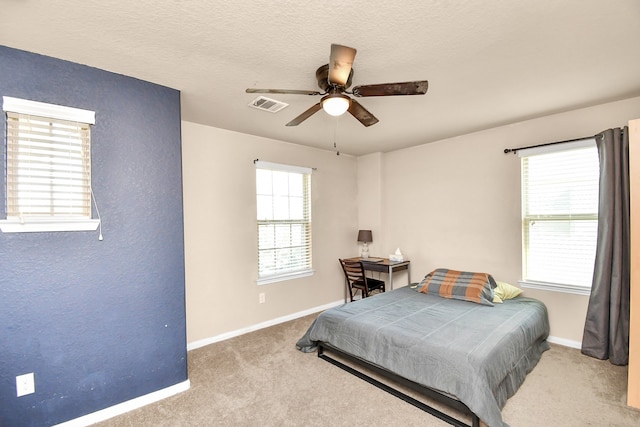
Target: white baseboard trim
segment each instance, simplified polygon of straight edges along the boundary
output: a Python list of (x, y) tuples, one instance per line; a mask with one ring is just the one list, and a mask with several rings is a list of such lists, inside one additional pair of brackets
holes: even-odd
[(581, 349), (582, 343), (578, 341), (569, 340), (567, 339), (550, 336), (547, 339), (548, 342), (568, 347), (577, 349)]
[(91, 425), (142, 407), (188, 390), (190, 387), (190, 380), (187, 380), (172, 386), (141, 396), (104, 409), (69, 421), (58, 424), (53, 427), (83, 427)]
[(211, 337), (188, 343), (187, 350), (189, 351), (211, 344), (222, 341), (251, 332), (268, 327), (272, 326), (302, 317), (329, 309), (344, 304), (344, 300), (340, 300), (320, 306), (277, 318), (257, 324)]

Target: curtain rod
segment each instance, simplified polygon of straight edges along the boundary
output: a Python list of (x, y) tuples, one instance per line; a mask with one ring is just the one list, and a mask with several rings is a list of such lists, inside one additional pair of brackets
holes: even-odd
[(579, 141), (587, 139), (596, 137), (597, 135), (593, 136), (590, 136), (561, 141), (546, 143), (535, 145), (528, 146), (524, 147), (514, 148), (508, 148), (504, 149), (504, 153), (506, 154), (511, 152), (515, 153), (520, 150), (540, 147), (552, 145), (572, 142)]

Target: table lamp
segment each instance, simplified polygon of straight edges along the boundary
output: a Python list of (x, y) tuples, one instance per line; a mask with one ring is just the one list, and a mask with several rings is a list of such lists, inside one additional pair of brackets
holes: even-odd
[(361, 252), (361, 258), (368, 258), (369, 256), (368, 243), (372, 242), (372, 231), (370, 230), (359, 230), (358, 235), (358, 239), (357, 237), (358, 242), (362, 242), (363, 244)]

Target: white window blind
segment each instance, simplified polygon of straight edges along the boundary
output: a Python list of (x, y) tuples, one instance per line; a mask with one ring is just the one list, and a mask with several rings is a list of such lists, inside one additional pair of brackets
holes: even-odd
[[(98, 226), (96, 221), (90, 221), (83, 225), (68, 225), (75, 221), (91, 220), (91, 166), (90, 145), (91, 131), (89, 122), (94, 122), (93, 112), (30, 101), (4, 97), (3, 108), (6, 112), (7, 136), (6, 175), (6, 220), (2, 231), (50, 231), (37, 228), (25, 228), (24, 223), (63, 222), (68, 226), (56, 226), (51, 230), (94, 229)], [(22, 228), (6, 227), (8, 223), (20, 224)], [(79, 118), (85, 122), (73, 120)]]
[(307, 168), (256, 161), (257, 230), (258, 234), (258, 283), (261, 284), (310, 275), (312, 271), (311, 202), (310, 197), (311, 169)]
[(592, 139), (571, 145), (559, 144), (551, 150), (546, 149), (541, 152), (522, 152), (522, 191), (523, 233), (523, 281), (532, 284), (556, 286), (554, 290), (589, 289), (591, 285), (595, 257), (598, 217), (599, 161), (595, 143)]

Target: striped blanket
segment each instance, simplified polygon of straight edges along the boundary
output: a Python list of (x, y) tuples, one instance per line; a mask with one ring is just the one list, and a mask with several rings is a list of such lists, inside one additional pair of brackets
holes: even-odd
[(490, 274), (475, 272), (466, 272), (441, 268), (439, 268), (427, 274), (420, 284), (419, 292), (438, 295), (441, 297), (469, 301), (485, 305), (493, 306), (494, 289), (497, 285), (495, 280)]

